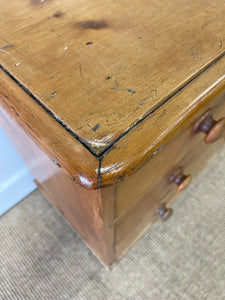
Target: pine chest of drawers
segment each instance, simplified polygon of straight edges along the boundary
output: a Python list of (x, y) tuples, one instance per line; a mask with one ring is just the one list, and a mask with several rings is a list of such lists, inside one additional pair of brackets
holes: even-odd
[(39, 188), (57, 208), (96, 255), (105, 265), (111, 266), (119, 260), (142, 234), (158, 219), (166, 220), (172, 213), (170, 206), (173, 202), (224, 144), (225, 130), (225, 6), (222, 1), (179, 0), (159, 1), (101, 1), (95, 2), (88, 0), (80, 1), (26, 0), (0, 1), (0, 124), (12, 140), (31, 171)]

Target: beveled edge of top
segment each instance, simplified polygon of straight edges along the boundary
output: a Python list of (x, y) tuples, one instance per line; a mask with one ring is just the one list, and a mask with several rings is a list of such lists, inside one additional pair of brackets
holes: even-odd
[[(33, 101), (28, 93), (21, 88), (11, 77), (0, 68), (0, 105), (4, 112), (8, 113), (17, 123), (43, 151), (59, 167), (73, 180), (82, 186), (88, 189), (96, 189), (98, 186), (99, 160), (87, 149), (72, 135), (53, 118), (35, 101)], [(1, 118), (5, 117), (0, 112), (0, 125), (1, 123)], [(48, 127), (46, 131), (46, 123)]]
[[(30, 95), (20, 86), (1, 68), (0, 71), (0, 105), (6, 112), (10, 114), (23, 129), (46, 154), (61, 167), (64, 172), (76, 182), (87, 189), (96, 189), (112, 185), (121, 181), (135, 172), (139, 169), (154, 156), (158, 154), (177, 133), (182, 122), (191, 115), (196, 106), (201, 106), (205, 99), (210, 100), (225, 89), (225, 57), (221, 56), (218, 60), (188, 84), (167, 102), (159, 107), (155, 112), (151, 114), (134, 127), (117, 141), (101, 156), (97, 157), (92, 153), (78, 140), (73, 136), (53, 118), (37, 103), (31, 100)], [(38, 115), (31, 112), (38, 110)], [(48, 125), (49, 131), (46, 130), (46, 122)], [(51, 132), (55, 132), (53, 137)]]
[(169, 101), (160, 107), (152, 114), (147, 117), (110, 148), (103, 156), (101, 163), (100, 174), (100, 187), (114, 184), (123, 180), (138, 170), (154, 156), (160, 153), (173, 138), (181, 132), (182, 123), (197, 117), (199, 111), (204, 110), (205, 106), (210, 104), (213, 99), (223, 96), (222, 101), (225, 101), (225, 56), (223, 56), (209, 67), (181, 90)]

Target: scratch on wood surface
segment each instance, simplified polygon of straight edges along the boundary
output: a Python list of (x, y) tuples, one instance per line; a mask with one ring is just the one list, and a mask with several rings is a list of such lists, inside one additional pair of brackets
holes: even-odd
[(185, 47), (182, 43), (177, 41), (178, 40), (173, 39), (177, 44), (184, 48)]
[(194, 59), (192, 60), (199, 59), (201, 60), (202, 59), (201, 55), (200, 55), (197, 53), (196, 52), (194, 48), (194, 47), (191, 46), (189, 49), (190, 56)]
[(31, 0), (31, 4), (35, 5), (42, 4), (53, 1), (51, 0)]
[(111, 90), (122, 91), (126, 91), (133, 94), (136, 94), (136, 91), (129, 88), (127, 89), (120, 88), (118, 87), (113, 87), (115, 88), (111, 88)]
[(206, 4), (210, 7), (213, 8), (215, 8), (211, 3), (207, 2)]
[(1, 48), (0, 47), (0, 51), (4, 52), (5, 53), (10, 54), (10, 53)]
[(117, 168), (119, 165), (118, 163), (113, 163), (115, 164), (109, 165), (111, 166), (101, 167), (101, 175), (112, 171), (112, 170)]
[(83, 76), (82, 69), (81, 65), (79, 65), (79, 67), (80, 75)]
[(23, 124), (25, 124), (28, 129), (29, 127), (28, 131), (29, 129), (29, 135), (33, 138), (35, 138), (37, 135), (36, 131), (35, 131), (31, 125), (26, 122)]
[(107, 22), (103, 20), (89, 20), (87, 21), (83, 21), (79, 23), (78, 22), (79, 27), (83, 29), (87, 29), (98, 30), (107, 28), (109, 26)]
[(193, 47), (190, 47), (189, 50), (191, 57), (193, 57), (194, 59), (195, 55)]
[(0, 52), (1, 51), (5, 53), (10, 54), (9, 52), (4, 49), (8, 49), (11, 48), (15, 45), (7, 45), (5, 46), (0, 48)]
[(156, 125), (160, 119), (164, 116), (167, 110), (164, 108), (162, 112), (154, 122), (153, 124)]
[[(1, 99), (2, 104), (8, 108), (12, 113), (14, 116), (18, 117), (19, 115), (19, 114), (14, 106), (10, 104), (6, 101), (3, 99), (3, 96)], [(9, 99), (7, 95), (3, 95), (7, 100)]]
[(14, 47), (14, 45), (7, 45), (5, 46), (0, 48), (1, 49), (3, 50), (8, 49)]
[(120, 66), (115, 78), (115, 87), (112, 87), (111, 90), (122, 91), (126, 91), (133, 94), (136, 94), (136, 91), (130, 88), (120, 88), (119, 85), (118, 80), (119, 72), (121, 71), (122, 67), (123, 66)]
[(66, 145), (73, 146), (73, 147), (77, 145), (71, 143), (53, 142), (52, 142), (50, 145), (52, 149), (53, 153), (53, 154), (55, 157), (56, 158), (52, 157), (51, 158), (51, 159), (57, 166), (61, 168), (62, 167), (60, 163), (59, 164), (58, 154), (57, 156), (57, 151), (55, 149), (55, 145)]
[(201, 26), (201, 29), (203, 29), (209, 25), (211, 23), (215, 21), (214, 19), (210, 20), (209, 20)]

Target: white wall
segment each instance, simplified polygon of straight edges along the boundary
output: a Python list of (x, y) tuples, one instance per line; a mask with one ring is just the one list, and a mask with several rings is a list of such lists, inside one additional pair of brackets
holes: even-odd
[(6, 135), (0, 127), (0, 216), (33, 191), (36, 187), (33, 182), (33, 179), (29, 171), (23, 162), (19, 155)]

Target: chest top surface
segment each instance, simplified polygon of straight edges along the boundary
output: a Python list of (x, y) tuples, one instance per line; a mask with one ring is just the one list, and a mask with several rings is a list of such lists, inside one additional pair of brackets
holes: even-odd
[(172, 100), (177, 101), (174, 96), (207, 68), (224, 55), (225, 47), (225, 2), (220, 0), (209, 1), (199, 0), (178, 0), (160, 1), (156, 0), (124, 1), (111, 1), (69, 0), (65, 1), (43, 0), (17, 0), (8, 1), (0, 0), (0, 60), (1, 68), (17, 81), (30, 96), (30, 101), (37, 101), (42, 109), (70, 133), (98, 159), (118, 141), (140, 123)]

